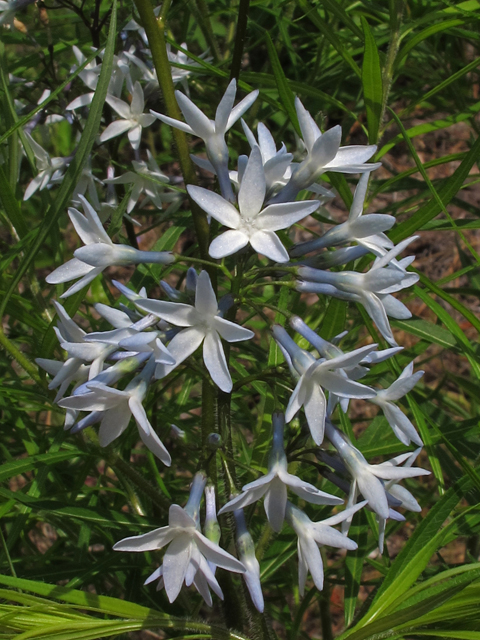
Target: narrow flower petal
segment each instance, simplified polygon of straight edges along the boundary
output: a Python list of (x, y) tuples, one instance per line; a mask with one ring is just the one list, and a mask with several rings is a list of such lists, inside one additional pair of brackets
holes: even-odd
[(176, 326), (189, 327), (196, 322), (197, 316), (195, 308), (190, 305), (179, 303), (149, 299), (135, 301), (138, 308), (153, 314)]
[(259, 147), (255, 146), (252, 150), (243, 176), (238, 196), (238, 203), (242, 218), (246, 218), (250, 219), (255, 218), (260, 211), (262, 207), (266, 191), (266, 185), (261, 154)]
[(175, 91), (176, 99), (186, 121), (193, 131), (195, 135), (205, 140), (215, 132), (213, 124), (205, 115), (192, 101), (179, 91)]
[(193, 129), (187, 124), (164, 115), (154, 111), (150, 109), (150, 113), (158, 119), (167, 124), (173, 127), (181, 130), (192, 135), (196, 135)]
[(184, 534), (180, 534), (172, 540), (164, 556), (163, 565), (163, 576), (166, 594), (171, 603), (176, 599), (181, 589), (190, 560), (192, 552), (192, 545), (190, 537)]
[(106, 411), (102, 420), (99, 431), (99, 442), (101, 447), (106, 447), (124, 432), (128, 426), (131, 417), (131, 413), (128, 409), (127, 403), (126, 401), (119, 404), (115, 407)]
[(218, 306), (217, 301), (208, 272), (204, 270), (198, 276), (196, 285), (195, 304), (195, 308), (199, 314), (214, 316), (218, 313)]
[(128, 133), (128, 138), (133, 148), (133, 149), (138, 150), (140, 146), (142, 132), (142, 128), (139, 124), (129, 130)]
[(278, 478), (274, 478), (271, 483), (268, 491), (265, 496), (264, 503), (264, 507), (269, 522), (274, 531), (278, 532), (281, 530), (285, 516), (285, 512), (287, 500), (287, 489), (284, 483)]
[(213, 380), (222, 391), (229, 393), (232, 389), (232, 382), (220, 337), (216, 331), (211, 330), (206, 333), (203, 350), (203, 358), (206, 366)]
[(245, 569), (244, 565), (230, 554), (214, 543), (209, 540), (197, 530), (195, 533), (195, 541), (199, 549), (206, 559), (217, 566), (236, 573), (244, 573)]
[(215, 129), (216, 133), (225, 133), (227, 129), (227, 124), (232, 111), (236, 93), (236, 80), (232, 79), (228, 86), (226, 91), (217, 107), (215, 119)]
[(286, 203), (275, 204), (267, 206), (258, 216), (257, 221), (261, 225), (263, 229), (271, 231), (276, 231), (287, 228), (296, 223), (319, 208), (321, 202), (317, 201), (310, 201)]
[(317, 445), (322, 444), (324, 436), (326, 408), (326, 401), (324, 393), (320, 386), (316, 384), (312, 384), (310, 387), (310, 393), (306, 395), (304, 406), (305, 413), (312, 438)]
[(211, 243), (209, 247), (209, 255), (216, 260), (236, 253), (247, 245), (249, 241), (248, 236), (243, 231), (237, 230), (227, 230), (227, 231), (216, 237)]
[(246, 328), (217, 316), (214, 319), (214, 328), (220, 334), (222, 338), (228, 342), (237, 342), (250, 339), (254, 337), (254, 332)]
[(240, 215), (233, 205), (221, 196), (204, 188), (188, 185), (187, 190), (191, 198), (208, 214), (225, 226), (236, 229), (240, 226)]
[(259, 90), (255, 90), (250, 93), (232, 109), (230, 116), (229, 115), (226, 131), (228, 131), (239, 118), (247, 111), (257, 98), (259, 94)]
[(288, 253), (278, 237), (273, 231), (257, 231), (250, 237), (250, 242), (254, 250), (276, 262), (283, 263), (289, 261)]
[(104, 142), (122, 134), (128, 131), (132, 128), (132, 124), (130, 120), (118, 120), (111, 123), (103, 132), (100, 137), (100, 142)]
[(174, 529), (168, 526), (165, 526), (142, 535), (136, 536), (128, 537), (118, 542), (113, 546), (113, 550), (118, 551), (124, 551), (139, 552), (152, 551), (160, 549), (171, 542), (177, 533)]

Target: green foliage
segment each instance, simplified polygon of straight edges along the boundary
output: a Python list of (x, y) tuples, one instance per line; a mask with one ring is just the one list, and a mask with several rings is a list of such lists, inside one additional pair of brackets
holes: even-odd
[[(424, 512), (408, 515), (408, 526), (390, 524), (396, 547), (372, 559), (376, 544), (370, 513), (356, 518), (350, 534), (360, 545), (345, 561), (332, 554), (325, 572), (328, 589), (344, 590), (345, 613), (342, 640), (418, 637), (480, 639), (479, 496), (480, 451), (478, 381), (480, 377), (478, 229), (480, 225), (478, 103), (479, 2), (382, 2), (327, 0), (262, 0), (251, 2), (239, 88), (261, 90), (249, 125), (261, 120), (293, 150), (298, 127), (293, 98), (298, 95), (323, 130), (341, 123), (346, 144), (378, 144), (376, 159), (386, 163), (382, 177), (372, 176), (369, 194), (371, 210), (400, 218), (389, 235), (395, 243), (416, 233), (438, 244), (454, 233), (459, 258), (443, 278), (419, 265), (420, 281), (404, 301), (416, 311), (413, 319), (392, 321), (407, 345), (390, 370), (385, 362), (375, 367), (385, 387), (412, 358), (429, 375), (402, 408), (420, 428), (436, 480), (423, 484), (411, 480)], [(131, 631), (159, 629), (170, 638), (245, 638), (221, 624), (218, 604), (211, 613), (192, 590), (171, 606), (163, 593), (141, 586), (160, 556), (114, 553), (111, 546), (119, 539), (165, 525), (169, 503), (184, 504), (201, 441), (199, 412), (202, 370), (196, 359), (160, 383), (148, 409), (154, 427), (174, 452), (175, 467), (160, 470), (128, 429), (117, 446), (100, 449), (94, 427), (74, 436), (62, 432), (63, 417), (34, 358), (63, 357), (53, 334), (52, 299), (62, 292), (44, 284), (44, 277), (71, 255), (74, 242), (65, 214), (73, 189), (93, 149), (93, 173), (99, 175), (107, 154), (97, 142), (98, 131), (109, 115), (104, 103), (121, 27), (133, 16), (131, 3), (102, 2), (66, 3), (59, 0), (42, 23), (37, 4), (21, 10), (17, 16), (28, 28), (28, 35), (2, 28), (0, 103), (0, 304), (4, 317), (0, 337), (0, 419), (2, 426), (0, 573), (0, 638), (128, 638)], [(265, 470), (270, 438), (271, 412), (288, 401), (292, 382), (278, 346), (267, 336), (272, 319), (283, 324), (294, 311), (328, 340), (351, 328), (342, 345), (349, 350), (375, 333), (354, 305), (324, 297), (312, 309), (294, 289), (262, 280), (247, 258), (241, 266), (233, 258), (217, 266), (231, 278), (222, 280), (221, 294), (236, 286), (241, 313), (264, 342), (230, 352), (234, 389), (231, 400), (237, 481), (244, 485)], [(165, 37), (171, 43), (187, 42), (189, 57), (201, 66), (190, 87), (201, 108), (213, 118), (212, 100), (227, 84), (234, 46), (237, 5), (221, 0), (172, 2)], [(73, 137), (60, 125), (39, 124), (33, 135), (54, 156), (76, 154), (60, 187), (23, 201), (24, 188), (37, 173), (24, 129), (45, 107), (62, 114), (68, 101), (81, 91), (80, 67), (72, 72), (74, 44), (92, 61), (91, 45), (104, 47), (102, 73), (84, 130), (75, 122)], [(302, 622), (307, 607), (325, 622), (324, 600), (313, 586), (303, 603), (297, 594), (285, 599), (297, 577), (296, 546), (285, 533), (275, 536), (251, 510), (249, 524), (258, 549), (268, 613), (291, 640), (308, 637)], [(129, 192), (125, 192), (108, 232), (140, 241), (151, 233), (156, 251), (175, 249), (195, 259), (190, 211), (142, 213), (143, 229), (123, 232), (121, 223)], [(361, 415), (346, 425), (356, 435), (358, 448), (369, 458), (394, 455), (404, 450), (380, 416), (367, 423)], [(108, 327), (92, 310), (92, 301), (112, 302), (109, 276), (69, 299), (64, 308), (86, 325), (102, 331)], [(325, 479), (298, 420), (290, 424), (291, 464), (305, 463), (306, 479), (330, 492), (341, 492)], [(176, 158), (170, 134), (157, 126), (151, 134), (160, 167), (171, 168)], [(153, 287), (174, 269), (155, 266), (138, 268), (131, 280), (131, 288)], [(356, 178), (332, 174), (323, 177), (338, 191), (340, 206), (349, 207)], [(249, 147), (239, 126), (230, 133), (229, 144), (241, 155)], [(131, 160), (126, 144), (115, 146), (116, 169), (123, 172)], [(180, 417), (186, 440), (175, 440), (169, 433)], [(148, 97), (148, 108), (164, 110), (156, 89)], [(9, 82), (9, 73), (34, 83), (32, 89)], [(223, 520), (225, 549), (231, 544), (231, 529)], [(15, 100), (26, 102), (26, 115), (16, 114)], [(208, 46), (215, 60), (207, 62), (198, 56)], [(42, 106), (36, 104), (45, 88), (53, 91)], [(234, 577), (230, 593), (241, 592), (241, 581)], [(173, 268), (185, 278), (186, 260)], [(221, 477), (225, 470), (219, 458), (216, 470)], [(242, 282), (240, 270), (250, 273), (248, 282)], [(368, 267), (369, 257), (354, 266)], [(229, 460), (228, 442), (221, 452)], [(252, 305), (245, 304), (247, 285)], [(455, 145), (458, 130), (464, 143)]]

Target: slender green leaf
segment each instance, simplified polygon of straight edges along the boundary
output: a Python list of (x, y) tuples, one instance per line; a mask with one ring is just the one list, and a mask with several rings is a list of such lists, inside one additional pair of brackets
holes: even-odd
[(383, 90), (382, 71), (377, 47), (375, 40), (368, 24), (362, 15), (362, 23), (365, 41), (365, 46), (362, 70), (362, 82), (367, 118), (369, 143), (374, 145), (377, 141), (380, 124), (380, 119), (382, 115)]
[(86, 124), (76, 154), (65, 175), (54, 202), (46, 214), (35, 239), (18, 268), (11, 282), (8, 290), (0, 306), (0, 316), (2, 316), (12, 294), (38, 252), (71, 199), (71, 195), (79, 179), (83, 169), (89, 157), (99, 128), (106, 95), (111, 77), (116, 36), (117, 6), (116, 0), (114, 0), (105, 52), (101, 72)]
[(298, 135), (301, 136), (301, 132), (295, 108), (295, 97), (290, 87), (277, 54), (277, 52), (270, 36), (268, 32), (265, 32), (268, 53), (270, 60), (278, 91), (280, 100), (283, 105), (288, 116)]
[[(442, 187), (438, 192), (439, 197), (445, 206), (449, 203), (459, 190), (468, 176), (472, 167), (478, 159), (480, 152), (480, 135), (469, 152), (450, 178), (447, 179)], [(396, 243), (410, 236), (439, 214), (441, 209), (435, 199), (431, 198), (427, 203), (418, 209), (415, 213), (406, 220), (395, 227), (389, 235), (390, 239)]]

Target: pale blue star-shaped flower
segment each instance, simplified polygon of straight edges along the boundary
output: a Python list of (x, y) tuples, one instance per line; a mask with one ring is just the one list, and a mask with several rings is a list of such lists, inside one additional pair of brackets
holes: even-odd
[(227, 145), (225, 141), (225, 134), (253, 103), (259, 94), (258, 90), (253, 91), (247, 96), (234, 108), (234, 103), (236, 92), (236, 82), (234, 78), (228, 86), (226, 91), (217, 108), (215, 120), (211, 120), (186, 96), (179, 91), (175, 92), (178, 104), (184, 116), (186, 123), (174, 119), (151, 110), (152, 114), (163, 122), (195, 136), (201, 137), (205, 141), (207, 155), (216, 172), (223, 197), (231, 202), (235, 201), (228, 170), (228, 164), (229, 154)]
[(276, 412), (272, 415), (273, 429), (273, 442), (268, 465), (268, 473), (257, 480), (243, 486), (242, 493), (231, 500), (220, 510), (219, 514), (244, 508), (264, 496), (264, 505), (268, 520), (273, 529), (279, 533), (283, 525), (287, 500), (287, 487), (304, 500), (316, 504), (341, 504), (342, 500), (318, 489), (311, 484), (289, 473), (287, 469), (288, 465), (283, 443), (283, 434), (285, 419), (283, 414)]
[(167, 348), (175, 361), (176, 365), (157, 365), (156, 378), (162, 378), (197, 350), (203, 341), (203, 357), (205, 365), (215, 383), (219, 388), (228, 393), (232, 388), (232, 382), (222, 344), (221, 338), (232, 343), (252, 338), (254, 333), (250, 330), (220, 317), (217, 300), (207, 271), (202, 271), (198, 276), (196, 284), (195, 305), (181, 303), (147, 299), (134, 301), (137, 307), (161, 318), (171, 324), (184, 328), (173, 337)]
[(169, 524), (146, 534), (126, 538), (116, 543), (113, 548), (116, 551), (139, 552), (158, 550), (168, 545), (163, 560), (163, 564), (147, 579), (146, 584), (156, 579), (160, 579), (159, 588), (164, 586), (169, 601), (173, 602), (177, 597), (185, 580), (187, 587), (193, 582), (208, 604), (212, 598), (207, 595), (209, 585), (221, 598), (223, 595), (209, 563), (236, 573), (242, 573), (246, 570), (242, 563), (206, 537), (200, 532), (198, 518), (199, 498), (197, 497), (205, 485), (205, 477), (197, 473), (192, 488), (193, 499), (189, 499), (185, 509), (173, 503), (169, 510)]
[(188, 186), (187, 190), (192, 199), (208, 214), (230, 229), (213, 240), (209, 248), (209, 254), (214, 258), (221, 258), (235, 253), (249, 244), (256, 251), (277, 262), (287, 262), (289, 258), (288, 253), (275, 232), (289, 227), (316, 210), (320, 204), (318, 200), (312, 201), (292, 202), (269, 205), (263, 209), (266, 192), (266, 184), (260, 148), (255, 147), (252, 151), (243, 175), (238, 195), (238, 208), (216, 193), (200, 187)]
[(76, 231), (85, 245), (74, 252), (75, 257), (51, 273), (45, 280), (50, 284), (58, 284), (81, 278), (60, 297), (65, 298), (75, 293), (88, 284), (108, 266), (144, 263), (152, 263), (167, 264), (174, 261), (173, 255), (169, 252), (141, 251), (127, 245), (114, 244), (104, 229), (98, 214), (82, 195), (77, 195), (83, 204), (84, 215), (74, 208), (69, 208), (68, 214)]
[(319, 549), (319, 545), (326, 545), (342, 549), (351, 550), (357, 549), (357, 543), (335, 529), (331, 526), (352, 517), (358, 510), (365, 506), (366, 501), (346, 509), (338, 514), (319, 522), (312, 522), (306, 514), (288, 501), (286, 512), (287, 522), (291, 525), (298, 537), (297, 547), (298, 551), (299, 577), (299, 588), (300, 596), (304, 595), (306, 579), (309, 571), (318, 590), (322, 591), (324, 582), (323, 569), (323, 562)]
[(138, 81), (134, 84), (131, 105), (112, 95), (107, 95), (106, 102), (114, 109), (121, 119), (115, 121), (109, 124), (100, 137), (100, 142), (104, 142), (123, 133), (128, 132), (128, 138), (134, 150), (138, 150), (140, 145), (142, 129), (148, 127), (155, 121), (155, 117), (150, 114), (144, 114), (145, 103), (143, 89)]
[(307, 155), (303, 161), (293, 169), (291, 178), (285, 187), (273, 198), (271, 202), (285, 202), (294, 200), (300, 191), (308, 188), (325, 172), (329, 171), (345, 173), (362, 173), (374, 170), (381, 166), (380, 163), (365, 164), (377, 150), (375, 145), (359, 145), (340, 147), (342, 130), (338, 125), (322, 133), (297, 96), (295, 100), (295, 106)]
[(274, 338), (289, 354), (293, 364), (300, 377), (289, 401), (286, 412), (286, 421), (290, 422), (303, 405), (312, 438), (318, 446), (322, 443), (324, 434), (325, 420), (327, 413), (327, 402), (323, 388), (341, 397), (361, 399), (375, 397), (375, 391), (369, 387), (350, 379), (342, 370), (357, 366), (369, 353), (376, 349), (376, 344), (364, 346), (349, 353), (338, 355), (330, 359), (316, 359), (313, 355), (299, 347), (282, 327), (276, 324), (273, 328)]

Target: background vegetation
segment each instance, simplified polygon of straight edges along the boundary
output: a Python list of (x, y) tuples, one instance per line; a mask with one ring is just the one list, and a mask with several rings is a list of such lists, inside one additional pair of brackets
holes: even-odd
[[(364, 514), (350, 531), (360, 547), (345, 557), (329, 555), (324, 592), (311, 587), (302, 601), (296, 590), (296, 545), (290, 533), (272, 538), (260, 517), (249, 524), (258, 548), (269, 620), (281, 638), (341, 636), (346, 639), (443, 637), (470, 640), (480, 639), (479, 499), (480, 495), (479, 380), (480, 209), (478, 113), (480, 109), (478, 65), (480, 3), (415, 0), (385, 2), (329, 0), (251, 0), (239, 83), (244, 91), (257, 87), (262, 95), (249, 114), (249, 123), (262, 119), (291, 150), (295, 145), (294, 94), (298, 95), (323, 129), (341, 123), (346, 144), (376, 143), (383, 168), (374, 173), (369, 196), (370, 210), (397, 216), (398, 222), (390, 236), (396, 242), (415, 233), (420, 283), (403, 298), (415, 314), (412, 320), (392, 322), (405, 349), (392, 365), (384, 364), (384, 387), (413, 359), (428, 373), (405, 403), (426, 444), (423, 463), (433, 469), (432, 481), (414, 489), (424, 511), (408, 515), (407, 524), (390, 522), (384, 556), (375, 555), (374, 519)], [(62, 292), (46, 285), (43, 278), (70, 256), (75, 244), (65, 211), (90, 151), (94, 174), (103, 179), (107, 152), (95, 142), (102, 116), (106, 84), (101, 82), (84, 131), (79, 120), (46, 125), (40, 108), (59, 114), (83, 88), (79, 78), (71, 80), (74, 44), (89, 56), (91, 46), (107, 45), (105, 58), (126, 45), (120, 30), (134, 14), (130, 1), (113, 10), (110, 2), (53, 0), (27, 7), (16, 14), (16, 29), (2, 29), (0, 51), (0, 305), (2, 312), (0, 371), (1, 452), (0, 527), (0, 638), (66, 640), (111, 637), (244, 637), (223, 627), (221, 605), (207, 611), (196, 594), (186, 592), (171, 606), (163, 593), (141, 587), (156, 558), (112, 552), (114, 541), (164, 525), (168, 504), (185, 502), (199, 435), (199, 389), (195, 375), (172, 378), (150, 402), (151, 423), (163, 433), (180, 418), (188, 439), (173, 443), (175, 465), (159, 473), (152, 455), (137, 447), (135, 432), (128, 432), (112, 449), (99, 449), (93, 428), (74, 437), (62, 431), (63, 417), (34, 358), (62, 357), (55, 345), (52, 299)], [(177, 0), (169, 9), (167, 39), (173, 43), (185, 43), (202, 70), (189, 81), (192, 97), (210, 117), (230, 77), (236, 37), (249, 3), (218, 0)], [(257, 380), (236, 385), (232, 406), (236, 422), (251, 433), (247, 443), (237, 431), (239, 477), (245, 465), (264, 468), (271, 412), (276, 403), (254, 343), (236, 365), (237, 381), (251, 374)], [(346, 348), (353, 348), (369, 331), (376, 342), (382, 342), (363, 310), (326, 297), (310, 308), (291, 289), (268, 287), (258, 290), (258, 305), (277, 307), (276, 321), (284, 322), (283, 310), (294, 307), (327, 339), (349, 327)], [(193, 239), (189, 212), (183, 208), (172, 217), (147, 208), (139, 217), (144, 227), (123, 230), (131, 243), (189, 252)], [(34, 158), (24, 132), (35, 117), (38, 121), (33, 136), (54, 157), (77, 153), (63, 184), (22, 202), (26, 186), (35, 174)], [(343, 425), (369, 460), (403, 451), (382, 418), (364, 413), (359, 406)], [(92, 311), (91, 303), (114, 301), (108, 278), (130, 279), (130, 271), (110, 270), (108, 276), (68, 300), (66, 309), (94, 329), (108, 328)], [(170, 129), (157, 125), (148, 132), (159, 165), (169, 174), (178, 172)], [(316, 215), (318, 233), (327, 215), (340, 219), (350, 205), (353, 180), (334, 174), (325, 177), (339, 193), (332, 206)], [(133, 287), (156, 285), (159, 271), (140, 266), (131, 279)], [(268, 366), (280, 382), (289, 380), (276, 348), (271, 345)], [(130, 146), (122, 142), (113, 155), (120, 174), (132, 159)], [(228, 140), (241, 154), (248, 146), (239, 126)], [(226, 613), (245, 595), (234, 578), (235, 592), (226, 594)], [(153, 89), (147, 97), (147, 106), (163, 112), (160, 94)], [(267, 339), (264, 320), (257, 316), (249, 324)], [(318, 466), (312, 457), (309, 481), (318, 482)], [(54, 91), (41, 107), (35, 105), (45, 89)], [(196, 58), (209, 47), (211, 63)]]

